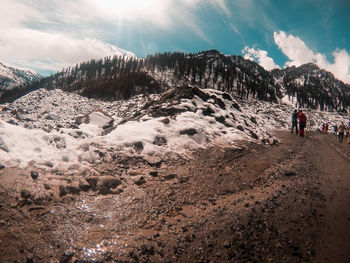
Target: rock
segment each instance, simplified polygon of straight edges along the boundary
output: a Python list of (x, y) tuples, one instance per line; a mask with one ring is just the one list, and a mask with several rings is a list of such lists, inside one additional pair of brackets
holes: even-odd
[(46, 190), (50, 190), (51, 188), (51, 186), (50, 185), (45, 183), (44, 186)]
[(37, 179), (39, 175), (38, 172), (34, 171), (31, 171), (31, 176), (33, 180), (36, 180)]
[(258, 139), (258, 135), (254, 132), (253, 131), (249, 131), (251, 135), (252, 138), (257, 139)]
[(222, 96), (224, 99), (232, 101), (232, 97), (227, 93), (226, 92), (222, 94)]
[(254, 117), (250, 117), (251, 122), (254, 122), (252, 123), (257, 124), (256, 118)]
[(103, 178), (103, 179), (99, 181), (98, 185), (99, 191), (100, 194), (104, 195), (112, 193), (111, 189), (115, 189), (116, 188), (123, 183), (119, 179), (112, 177), (106, 177), (108, 178)]
[(146, 156), (148, 157), (144, 157), (144, 159), (150, 166), (159, 168), (160, 167), (162, 162), (161, 158), (154, 156)]
[(7, 146), (5, 142), (2, 138), (1, 136), (0, 139), (0, 149), (8, 153), (10, 152), (10, 148)]
[(142, 142), (137, 142), (133, 144), (133, 146), (137, 152), (142, 152), (144, 148), (144, 147)]
[(165, 118), (159, 121), (165, 124), (169, 124), (170, 123), (170, 119), (169, 118)]
[(202, 114), (205, 116), (210, 116), (214, 113), (216, 112), (209, 107), (205, 108), (207, 109), (202, 110)]
[(221, 123), (224, 124), (225, 122), (225, 117), (223, 116), (219, 116), (221, 117), (215, 117), (215, 119), (216, 121)]
[(94, 177), (88, 177), (90, 178), (86, 178), (86, 180), (89, 184), (92, 189), (95, 190), (97, 186), (98, 180), (98, 178)]
[(1, 162), (0, 165), (0, 170), (5, 169), (5, 167)]
[(62, 138), (58, 136), (57, 136), (53, 138), (54, 141), (57, 149), (61, 150), (66, 148), (66, 144), (64, 138)]
[(165, 176), (162, 178), (165, 180), (171, 180), (177, 177), (177, 174), (169, 174)]
[(29, 191), (25, 189), (22, 189), (20, 194), (23, 199), (33, 199), (33, 196), (30, 191)]
[(221, 109), (225, 110), (226, 109), (225, 104), (221, 99), (217, 98), (215, 99), (217, 104), (218, 104)]
[(244, 130), (244, 128), (240, 125), (239, 124), (236, 128), (241, 131), (243, 132)]
[(197, 134), (197, 133), (196, 129), (192, 128), (190, 128), (188, 129), (182, 130), (180, 131), (180, 135), (187, 135), (192, 136), (196, 134)]
[(158, 172), (156, 171), (150, 171), (149, 174), (153, 177), (157, 177), (158, 176)]
[(65, 187), (62, 185), (60, 185), (59, 188), (59, 197), (63, 197), (63, 196), (67, 195), (67, 193)]
[(163, 146), (167, 144), (167, 142), (166, 138), (162, 137), (160, 137), (156, 136), (153, 142), (154, 145)]
[(87, 180), (83, 179), (79, 181), (79, 186), (80, 190), (87, 192), (88, 191), (91, 189), (91, 185), (90, 184)]
[(141, 250), (141, 254), (146, 255), (146, 254), (150, 255), (154, 255), (154, 247), (152, 245), (148, 245), (142, 244), (140, 250)]
[(136, 253), (134, 252), (136, 251), (130, 250), (128, 254), (128, 257), (134, 259), (137, 263), (138, 261), (138, 257)]
[(65, 189), (67, 193), (74, 194), (78, 194), (80, 193), (80, 189), (78, 185), (74, 186), (75, 185), (68, 185), (70, 186), (66, 186)]
[(296, 174), (296, 172), (291, 170), (288, 170), (284, 172), (284, 175), (287, 176), (295, 176)]
[(139, 186), (145, 183), (146, 183), (146, 181), (144, 177), (142, 175), (139, 179), (139, 180), (134, 181), (135, 184)]

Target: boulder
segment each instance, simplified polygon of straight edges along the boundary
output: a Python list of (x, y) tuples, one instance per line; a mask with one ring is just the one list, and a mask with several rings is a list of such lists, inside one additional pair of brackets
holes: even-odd
[(83, 116), (77, 116), (75, 120), (78, 125), (85, 123), (86, 124), (90, 124), (95, 125), (101, 128), (106, 129), (113, 127), (114, 119), (107, 113), (101, 110), (97, 109), (98, 110), (94, 110), (87, 114)]

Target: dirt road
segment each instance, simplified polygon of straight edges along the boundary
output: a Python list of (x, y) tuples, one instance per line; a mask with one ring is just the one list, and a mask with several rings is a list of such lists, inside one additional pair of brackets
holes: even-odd
[(304, 138), (282, 131), (278, 136), (281, 142), (271, 146), (248, 144), (241, 149), (214, 147), (197, 151), (186, 158), (179, 157), (160, 160), (136, 157), (106, 156), (103, 164), (82, 172), (68, 174), (38, 172), (38, 177), (30, 168), (19, 170), (6, 168), (0, 171), (0, 262), (350, 262), (350, 145), (338, 143), (335, 135), (309, 134)]

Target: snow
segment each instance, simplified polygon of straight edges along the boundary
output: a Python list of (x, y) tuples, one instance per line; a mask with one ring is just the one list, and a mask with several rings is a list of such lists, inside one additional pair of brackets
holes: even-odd
[(20, 85), (24, 84), (28, 81), (32, 81), (40, 78), (40, 76), (35, 72), (28, 69), (23, 69), (10, 66), (4, 64), (0, 62), (0, 82), (1, 84), (0, 89), (6, 90), (7, 89), (11, 89)]
[[(223, 92), (211, 89), (202, 90), (212, 98), (206, 101), (196, 96), (192, 99), (182, 99), (180, 103), (173, 105), (166, 101), (162, 107), (171, 107), (181, 109), (181, 113), (174, 116), (158, 116), (153, 117), (142, 109), (144, 105), (152, 99), (155, 103), (160, 99), (159, 95), (146, 96), (142, 95), (136, 96), (130, 100), (110, 102), (93, 100), (58, 90), (38, 90), (27, 95), (7, 106), (0, 112), (0, 162), (6, 166), (13, 167), (19, 167), (32, 166), (44, 169), (59, 170), (66, 170), (83, 169), (97, 163), (101, 163), (106, 156), (116, 154), (138, 155), (146, 157), (153, 156), (161, 157), (176, 154), (184, 154), (189, 150), (206, 147), (212, 144), (236, 147), (236, 141), (245, 141), (268, 142), (274, 140), (273, 133), (277, 130), (290, 129), (290, 117), (294, 108), (289, 104), (273, 104), (256, 100), (238, 101), (227, 99)], [(350, 116), (309, 110), (305, 110), (308, 120), (308, 131), (320, 130), (323, 121), (332, 124), (348, 120)], [(79, 116), (88, 116), (89, 122), (78, 125), (74, 120)], [(111, 119), (114, 119), (113, 129), (108, 133), (103, 127), (110, 125)], [(204, 110), (209, 108), (214, 112), (210, 115), (202, 114)], [(214, 102), (219, 99), (224, 103), (224, 108)], [(161, 138), (164, 143), (156, 143), (157, 138)], [(141, 113), (141, 117), (137, 118), (133, 117), (137, 113)], [(233, 104), (239, 104), (240, 110), (235, 108)], [(136, 145), (142, 145), (142, 149), (137, 149)]]

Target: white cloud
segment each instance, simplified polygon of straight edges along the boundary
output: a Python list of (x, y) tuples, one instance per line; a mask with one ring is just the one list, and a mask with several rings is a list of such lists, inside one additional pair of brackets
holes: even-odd
[(271, 57), (268, 56), (268, 52), (264, 50), (259, 49), (249, 48), (247, 45), (242, 51), (243, 54), (245, 59), (248, 59), (254, 61), (258, 61), (256, 62), (267, 70), (271, 70), (276, 68), (280, 68), (274, 61)]
[(213, 4), (218, 6), (227, 16), (231, 16), (231, 12), (227, 6), (225, 0), (211, 0)]
[(343, 82), (350, 83), (350, 57), (347, 51), (344, 49), (341, 50), (337, 49), (332, 53), (334, 57), (334, 63), (327, 62), (326, 56), (319, 53), (315, 53), (298, 37), (288, 34), (283, 31), (274, 32), (274, 40), (277, 45), (281, 50), (289, 59), (285, 64), (285, 66), (299, 66), (303, 64), (310, 63), (316, 63), (319, 67), (324, 69), (333, 73), (335, 77), (343, 81)]
[[(19, 66), (33, 67), (33, 62), (36, 67), (45, 70), (58, 70), (69, 65), (92, 58), (102, 57), (115, 54), (119, 48), (106, 42), (102, 39), (105, 34), (111, 34), (110, 29), (114, 27), (117, 33), (120, 26), (124, 23), (131, 22), (154, 29), (171, 31), (182, 27), (190, 30), (197, 36), (211, 44), (210, 40), (201, 26), (201, 21), (195, 12), (205, 5), (220, 11), (229, 16), (230, 12), (226, 5), (225, 0), (107, 0), (76, 0), (72, 1), (50, 0), (1, 0), (1, 6), (6, 8), (0, 8), (0, 61)], [(109, 25), (109, 30), (104, 32), (101, 24)]]
[(0, 34), (5, 40), (0, 46), (0, 58), (10, 64), (24, 66), (29, 68), (32, 67), (45, 69), (54, 71), (92, 58), (100, 58), (109, 55), (118, 55), (125, 54), (133, 56), (132, 52), (127, 52), (117, 47), (96, 39), (90, 38), (84, 38), (80, 39), (68, 36), (68, 35), (57, 33), (50, 33), (42, 32), (37, 30), (21, 28), (14, 28), (10, 31), (4, 31), (0, 29)]

